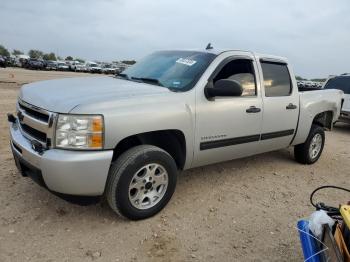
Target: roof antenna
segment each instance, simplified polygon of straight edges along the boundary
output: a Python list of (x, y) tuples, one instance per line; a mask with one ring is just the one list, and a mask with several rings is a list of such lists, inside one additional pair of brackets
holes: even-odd
[(208, 43), (207, 47), (206, 45), (206, 50), (210, 50), (214, 48), (212, 47), (211, 43)]

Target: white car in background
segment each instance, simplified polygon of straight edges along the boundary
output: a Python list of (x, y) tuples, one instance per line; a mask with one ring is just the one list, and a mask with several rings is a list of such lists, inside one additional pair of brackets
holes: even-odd
[(114, 65), (110, 64), (104, 64), (102, 67), (102, 73), (107, 74), (115, 74), (116, 72), (116, 68), (112, 66)]
[(69, 69), (72, 71), (78, 71), (76, 70), (77, 66), (79, 66), (81, 63), (78, 61), (72, 61), (68, 62), (69, 64)]
[(342, 74), (344, 75), (337, 76), (333, 76), (331, 77), (325, 82), (324, 89), (335, 89), (342, 90), (344, 93), (342, 101), (341, 109), (341, 113), (339, 118), (338, 121), (341, 122), (349, 123), (350, 125), (350, 74)]
[(69, 66), (67, 65), (65, 61), (58, 61), (57, 64), (57, 70), (62, 71), (67, 71), (69, 70)]
[(74, 71), (77, 72), (88, 72), (86, 65), (82, 63), (75, 65), (75, 67)]
[(87, 62), (86, 65), (87, 71), (91, 73), (101, 73), (102, 71), (102, 69), (100, 65), (95, 62)]

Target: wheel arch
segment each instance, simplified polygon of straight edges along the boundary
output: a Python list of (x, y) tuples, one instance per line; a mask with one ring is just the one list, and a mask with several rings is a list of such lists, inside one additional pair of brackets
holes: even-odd
[(186, 160), (186, 141), (184, 133), (182, 131), (174, 129), (167, 130), (163, 130), (147, 132), (135, 134), (124, 138), (114, 147), (113, 151), (113, 155), (112, 162), (119, 158), (120, 155), (131, 148), (140, 145), (151, 145), (156, 146), (164, 150), (170, 154), (174, 159), (178, 168), (178, 169), (182, 170), (184, 168)]
[(331, 111), (325, 111), (320, 113), (315, 116), (312, 122), (312, 124), (315, 124), (320, 126), (324, 128), (324, 129), (331, 130), (333, 126), (333, 112)]
[(331, 130), (333, 127), (333, 123), (334, 111), (330, 110), (325, 110), (327, 111), (318, 112), (314, 114), (310, 114), (310, 112), (305, 111), (301, 111), (300, 114), (299, 122), (297, 128), (297, 132), (295, 137), (291, 144), (292, 146), (304, 143), (306, 140), (313, 124), (320, 126), (326, 130)]

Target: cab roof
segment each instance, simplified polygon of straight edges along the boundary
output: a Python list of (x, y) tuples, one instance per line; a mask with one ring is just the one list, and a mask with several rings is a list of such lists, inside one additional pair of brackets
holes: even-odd
[(248, 50), (232, 49), (218, 49), (215, 48), (211, 49), (196, 49), (190, 50), (192, 49), (186, 50), (183, 51), (193, 51), (206, 53), (211, 54), (213, 54), (217, 56), (226, 52), (235, 52), (233, 51), (245, 52), (249, 53), (254, 56), (255, 56), (257, 60), (267, 61), (280, 63), (284, 63), (288, 64), (288, 59), (284, 57), (280, 56), (265, 54), (254, 52)]

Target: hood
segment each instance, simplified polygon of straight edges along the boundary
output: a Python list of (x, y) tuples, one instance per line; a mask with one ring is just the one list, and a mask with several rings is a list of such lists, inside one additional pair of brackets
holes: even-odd
[(63, 113), (67, 113), (75, 107), (79, 105), (84, 105), (106, 101), (134, 98), (138, 99), (147, 96), (152, 96), (172, 93), (166, 88), (144, 83), (140, 83), (106, 76), (107, 77), (94, 77), (70, 78), (37, 82), (25, 85), (21, 89), (19, 97), (24, 101), (35, 106), (54, 112)]

